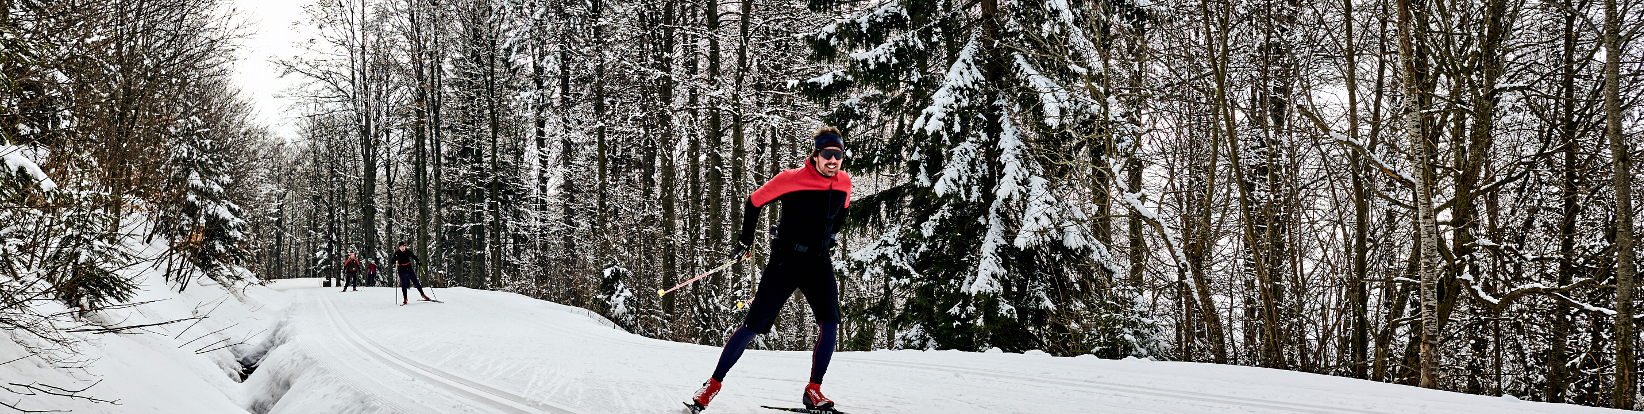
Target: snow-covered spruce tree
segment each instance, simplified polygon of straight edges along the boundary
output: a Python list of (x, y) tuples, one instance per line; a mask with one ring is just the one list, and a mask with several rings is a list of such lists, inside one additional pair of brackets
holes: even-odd
[[(0, 209), (0, 273), (6, 281), (0, 290), (8, 294), (3, 299), (7, 304), (24, 306), (39, 299), (51, 299), (84, 311), (130, 300), (136, 288), (132, 282), (114, 272), (131, 258), (116, 245), (117, 234), (94, 230), (108, 228), (114, 220), (101, 206), (105, 205), (100, 194), (58, 188), (26, 154), (43, 154), (17, 146), (0, 145), (0, 168), (0, 202), (17, 208)], [(13, 329), (14, 318), (0, 315), (0, 328)], [(30, 312), (21, 307), (0, 312)]]
[[(167, 272), (167, 281), (182, 292), (196, 276), (202, 275), (225, 285), (244, 278), (237, 268), (248, 259), (241, 208), (228, 197), (224, 187), (233, 184), (229, 174), (229, 135), (245, 129), (239, 111), (221, 108), (244, 108), (235, 102), (224, 86), (205, 87), (210, 92), (195, 104), (184, 105), (182, 113), (190, 115), (171, 124), (169, 133), (176, 138), (169, 143), (164, 164), (168, 169), (164, 196), (156, 207), (153, 233), (169, 239), (170, 253), (193, 267)], [(218, 108), (214, 111), (193, 111), (197, 108)]]
[[(1076, 181), (1080, 164), (1066, 163), (1068, 152), (1086, 153), (1084, 174), (1111, 178), (1115, 157), (1134, 148), (1134, 134), (1121, 133), (1113, 101), (1107, 97), (1103, 45), (1085, 35), (1112, 18), (1113, 7), (1098, 8), (1093, 3), (1013, 3), (1007, 8), (995, 0), (959, 1), (892, 0), (826, 26), (811, 37), (814, 59), (844, 62), (843, 69), (799, 83), (810, 97), (839, 102), (827, 119), (851, 136), (851, 167), (862, 176), (885, 175), (895, 177), (888, 186), (853, 202), (853, 224), (871, 227), (881, 236), (849, 255), (867, 283), (898, 292), (880, 308), (896, 334), (897, 346), (920, 348), (1047, 350), (1060, 355), (1094, 353), (1110, 357), (1145, 354), (1156, 329), (1130, 303), (1132, 295), (1116, 287), (1111, 276), (1125, 273), (1108, 248), (1106, 204), (1113, 180)], [(832, 2), (816, 1), (813, 10), (836, 6)]]
[(132, 260), (129, 254), (118, 245), (118, 233), (85, 230), (108, 228), (115, 219), (98, 203), (103, 197), (98, 193), (64, 192), (53, 197), (61, 204), (43, 229), (50, 234), (49, 245), (42, 269), (55, 291), (54, 298), (67, 305), (85, 311), (93, 310), (128, 301), (138, 289), (131, 280), (114, 272)]

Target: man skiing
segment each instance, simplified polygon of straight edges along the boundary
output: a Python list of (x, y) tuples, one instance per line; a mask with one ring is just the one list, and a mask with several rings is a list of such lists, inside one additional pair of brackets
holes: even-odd
[(367, 276), (365, 286), (377, 286), (377, 279), (378, 267), (374, 258), (367, 260), (366, 264)]
[(348, 257), (345, 261), (343, 267), (346, 277), (346, 281), (342, 291), (347, 292), (352, 287), (356, 291), (359, 284), (359, 280), (357, 274), (361, 267), (361, 263), (356, 257), (355, 253), (349, 253)]
[(398, 246), (398, 250), (395, 254), (394, 259), (402, 290), (402, 305), (408, 303), (408, 291), (410, 287), (414, 285), (424, 301), (432, 300), (424, 293), (416, 274), (415, 270), (415, 266), (420, 264), (420, 259), (413, 252), (408, 250), (406, 243), (402, 242)]
[(840, 315), (837, 284), (831, 262), (831, 251), (848, 209), (851, 190), (851, 176), (840, 169), (844, 156), (842, 139), (837, 128), (825, 127), (816, 132), (814, 149), (804, 166), (784, 171), (757, 189), (745, 202), (741, 232), (734, 249), (734, 257), (747, 258), (754, 240), (754, 230), (762, 207), (774, 201), (782, 201), (782, 210), (770, 244), (771, 251), (769, 263), (763, 271), (744, 323), (732, 334), (711, 377), (687, 405), (693, 414), (704, 410), (722, 387), (721, 382), (756, 334), (769, 333), (779, 311), (795, 289), (803, 293), (815, 316), (820, 334), (813, 355), (813, 365), (809, 382), (802, 395), (802, 403), (813, 412), (834, 412), (834, 402), (822, 395), (820, 387), (835, 346)]

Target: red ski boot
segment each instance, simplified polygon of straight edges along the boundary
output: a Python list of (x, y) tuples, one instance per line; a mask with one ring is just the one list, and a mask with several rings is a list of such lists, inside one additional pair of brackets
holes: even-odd
[(422, 294), (422, 300), (425, 301), (432, 301), (426, 294)]
[(802, 401), (806, 408), (812, 410), (833, 410), (834, 402), (824, 396), (820, 391), (820, 384), (814, 383), (808, 383), (805, 389)]
[(720, 390), (722, 384), (720, 381), (710, 378), (695, 395), (690, 402), (685, 404), (692, 414), (703, 411)]

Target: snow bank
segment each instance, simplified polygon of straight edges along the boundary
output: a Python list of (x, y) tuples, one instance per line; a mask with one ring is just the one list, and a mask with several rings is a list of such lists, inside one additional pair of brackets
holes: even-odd
[[(67, 332), (67, 336), (74, 341), (74, 348), (41, 356), (18, 344), (33, 340), (24, 333), (7, 331), (0, 343), (0, 362), (13, 361), (0, 366), (0, 374), (7, 382), (80, 391), (81, 398), (42, 394), (30, 395), (18, 386), (7, 387), (12, 393), (0, 392), (0, 399), (23, 410), (62, 410), (80, 413), (245, 413), (240, 382), (262, 356), (269, 328), (277, 323), (275, 316), (286, 306), (283, 296), (257, 284), (229, 289), (203, 277), (182, 294), (168, 288), (163, 278), (163, 262), (140, 262), (118, 272), (140, 286), (130, 306), (93, 312), (78, 323), (71, 320), (58, 321), (61, 329), (136, 327), (111, 333)], [(124, 246), (139, 257), (154, 257), (166, 247), (159, 240), (150, 246), (129, 242)], [(36, 303), (42, 312), (67, 312), (58, 302)]]

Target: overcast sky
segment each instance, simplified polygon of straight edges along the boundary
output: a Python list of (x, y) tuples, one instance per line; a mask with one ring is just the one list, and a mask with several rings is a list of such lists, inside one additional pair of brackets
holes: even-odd
[(233, 0), (233, 7), (237, 8), (249, 32), (238, 51), (237, 80), (245, 95), (252, 100), (258, 117), (278, 135), (288, 140), (296, 139), (295, 126), (288, 114), (290, 101), (281, 97), (285, 94), (285, 90), (295, 83), (295, 75), (279, 78), (280, 71), (272, 64), (275, 58), (289, 59), (300, 52), (293, 44), (301, 37), (293, 27), (293, 23), (302, 17), (301, 5), (311, 2), (307, 0), (269, 1), (247, 0)]

